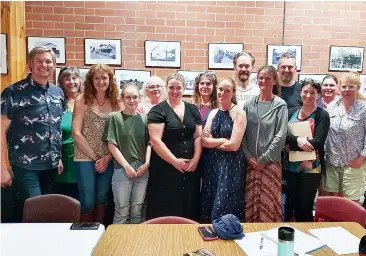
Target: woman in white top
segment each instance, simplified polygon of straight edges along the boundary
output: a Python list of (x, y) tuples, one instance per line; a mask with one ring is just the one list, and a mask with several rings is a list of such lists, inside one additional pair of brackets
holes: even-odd
[(166, 95), (165, 84), (163, 80), (160, 77), (156, 76), (151, 76), (145, 83), (142, 90), (143, 92), (143, 98), (140, 103), (137, 109), (137, 112), (143, 114), (148, 114), (151, 108), (162, 101), (166, 99)]

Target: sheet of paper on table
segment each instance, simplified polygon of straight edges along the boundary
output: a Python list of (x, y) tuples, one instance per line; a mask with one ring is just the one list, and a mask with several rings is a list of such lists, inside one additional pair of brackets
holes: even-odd
[(330, 228), (309, 229), (309, 232), (318, 238), (339, 255), (355, 253), (358, 253), (360, 239), (358, 238), (348, 231), (341, 227), (332, 227)]
[[(293, 227), (295, 231), (294, 238), (294, 249), (295, 253), (299, 255), (303, 255), (319, 249), (325, 246), (326, 244), (315, 237), (306, 233), (303, 232)], [(278, 228), (274, 228), (266, 231), (262, 231), (261, 234), (262, 235), (267, 238), (276, 243), (278, 242)]]
[[(261, 235), (261, 232), (253, 232), (249, 233), (245, 233), (245, 238), (234, 240), (245, 253), (248, 256), (277, 256), (277, 245), (276, 243)], [(261, 250), (260, 247), (262, 236), (263, 238), (263, 245)], [(301, 254), (298, 256), (310, 256), (312, 255), (306, 254)]]

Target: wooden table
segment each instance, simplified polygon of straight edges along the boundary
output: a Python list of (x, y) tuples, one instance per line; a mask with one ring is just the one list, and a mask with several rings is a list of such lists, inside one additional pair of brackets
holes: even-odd
[[(208, 248), (218, 256), (239, 256), (245, 254), (237, 244), (233, 241), (215, 240), (217, 241), (204, 241), (196, 228), (201, 225), (187, 224), (155, 224), (123, 225), (119, 225), (113, 225), (109, 226), (97, 245), (93, 254), (94, 256), (101, 255), (106, 256), (110, 255), (161, 256), (166, 255), (181, 256), (185, 253), (194, 251), (201, 248)], [(310, 229), (341, 226), (355, 235), (360, 238), (366, 234), (366, 230), (360, 225), (356, 223), (347, 222), (343, 223), (324, 223), (285, 223), (306, 232)], [(244, 223), (244, 232), (248, 232), (261, 231), (280, 226), (284, 223)], [(337, 255), (328, 247), (324, 247), (310, 254), (314, 256), (325, 255), (323, 256)], [(350, 255), (359, 255), (357, 254), (347, 254)]]

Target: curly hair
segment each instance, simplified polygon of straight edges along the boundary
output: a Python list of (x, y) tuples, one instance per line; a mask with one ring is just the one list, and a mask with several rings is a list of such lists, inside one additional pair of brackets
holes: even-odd
[(201, 103), (201, 99), (199, 89), (199, 84), (202, 79), (205, 78), (209, 79), (213, 85), (213, 90), (210, 96), (210, 103), (212, 108), (217, 108), (218, 106), (217, 93), (217, 78), (215, 74), (213, 72), (209, 71), (206, 71), (196, 76), (195, 81), (195, 85), (193, 97), (193, 103), (197, 106), (199, 107)]
[(107, 73), (109, 78), (109, 85), (105, 93), (107, 99), (109, 99), (111, 103), (113, 109), (118, 109), (118, 101), (119, 95), (117, 83), (112, 70), (110, 67), (104, 64), (96, 64), (91, 67), (87, 73), (86, 76), (84, 83), (84, 103), (90, 105), (93, 103), (94, 99), (96, 96), (96, 90), (93, 84), (93, 78), (95, 74), (99, 71)]
[(273, 80), (274, 78), (276, 82), (274, 86), (273, 85), (272, 93), (280, 97), (281, 95), (281, 87), (278, 82), (278, 77), (276, 68), (270, 65), (264, 65), (258, 70), (257, 75), (257, 80), (261, 71), (263, 71), (271, 73)]
[(233, 95), (231, 99), (231, 102), (236, 105), (237, 105), (236, 90), (236, 82), (231, 78), (224, 78), (226, 79), (222, 79), (217, 85), (218, 88), (219, 84), (223, 82), (224, 81), (228, 81), (232, 84), (233, 88)]

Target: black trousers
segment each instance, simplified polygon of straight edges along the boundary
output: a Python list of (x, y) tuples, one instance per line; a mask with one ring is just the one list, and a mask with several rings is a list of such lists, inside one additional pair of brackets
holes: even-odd
[(295, 214), (296, 222), (310, 222), (314, 221), (313, 214), (312, 214), (314, 202), (317, 190), (320, 183), (321, 177), (321, 173), (303, 173), (297, 172), (285, 171), (285, 179), (287, 184), (286, 191), (285, 216), (286, 221), (289, 221)]

